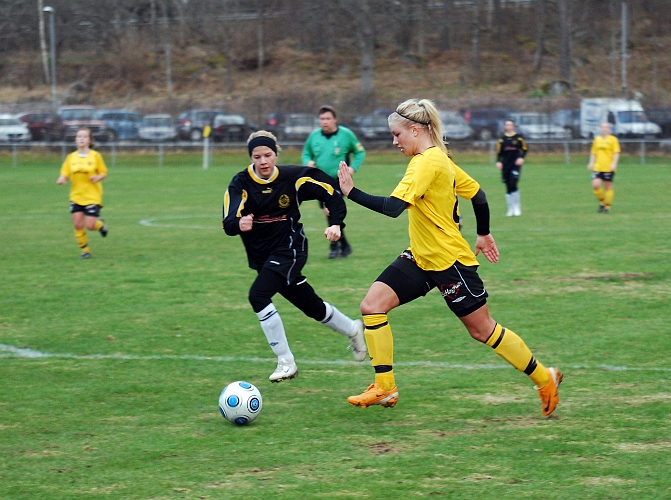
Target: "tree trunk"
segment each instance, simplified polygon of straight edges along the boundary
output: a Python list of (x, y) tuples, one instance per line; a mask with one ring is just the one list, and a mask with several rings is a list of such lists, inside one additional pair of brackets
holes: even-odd
[(163, 37), (164, 51), (166, 70), (166, 86), (169, 97), (172, 98), (173, 90), (171, 55), (171, 43), (167, 5), (163, 1), (161, 5), (163, 12)]
[(37, 5), (38, 9), (39, 27), (39, 36), (41, 56), (43, 65), (45, 83), (50, 85), (51, 81), (51, 77), (49, 71), (49, 67), (48, 54), (45, 36), (45, 28), (43, 6), (43, 0), (38, 0)]
[[(502, 13), (501, 0), (494, 0), (494, 15), (496, 27), (496, 41), (499, 47), (500, 47), (503, 41), (503, 24)], [(544, 0), (539, 1), (544, 2)]]
[(426, 23), (425, 16), (427, 4), (427, 0), (419, 0), (417, 5), (418, 21), (416, 24), (417, 28), (418, 38), (418, 56), (423, 59), (425, 55), (425, 42), (426, 34), (425, 25)]
[(156, 20), (157, 16), (156, 11), (156, 0), (151, 0), (150, 7), (150, 25), (152, 40), (152, 48), (154, 55), (154, 66), (159, 66), (159, 46), (156, 25)]
[(536, 39), (536, 48), (533, 61), (533, 71), (538, 72), (542, 66), (542, 58), (544, 49), (545, 41), (546, 10), (546, 0), (538, 0), (537, 6), (538, 12)]
[(453, 20), (452, 16), (453, 10), (453, 0), (443, 0), (442, 20), (439, 38), (439, 51), (447, 51), (451, 49), (451, 43), (450, 39), (451, 31), (450, 27)]
[(620, 23), (617, 17), (616, 0), (609, 0), (609, 11), (611, 23), (610, 50), (609, 58), (611, 63), (611, 87), (613, 91), (616, 89), (617, 83), (617, 62), (619, 59), (619, 55), (617, 47), (617, 36)]
[(473, 0), (472, 14), (471, 39), (472, 72), (477, 77), (480, 73), (480, 50), (479, 45), (480, 23), (479, 8), (480, 0)]
[(559, 49), (560, 55), (560, 79), (572, 85), (571, 39), (570, 6), (570, 0), (558, 0), (559, 12), (559, 32), (560, 45)]
[(259, 85), (262, 85), (263, 81), (264, 50), (264, 33), (263, 18), (264, 14), (263, 3), (264, 0), (257, 0), (257, 56), (258, 78)]
[(374, 76), (375, 32), (374, 21), (370, 6), (370, 0), (343, 0), (339, 3), (346, 11), (355, 24), (357, 39), (360, 51), (360, 93), (362, 97), (370, 97), (374, 92)]

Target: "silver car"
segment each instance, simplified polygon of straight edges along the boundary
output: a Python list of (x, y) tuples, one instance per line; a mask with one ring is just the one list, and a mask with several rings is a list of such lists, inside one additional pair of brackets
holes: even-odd
[(0, 114), (0, 142), (20, 142), (29, 141), (31, 138), (31, 134), (26, 124), (22, 122), (16, 117), (10, 114)]
[(513, 119), (520, 134), (526, 139), (570, 139), (570, 132), (566, 130), (562, 127), (553, 123), (549, 115), (544, 113), (532, 112), (511, 113), (511, 118)]
[(446, 140), (463, 140), (468, 139), (473, 136), (473, 130), (459, 113), (452, 111), (438, 111), (442, 122), (443, 134), (443, 138)]
[(169, 114), (151, 114), (145, 116), (140, 125), (138, 130), (140, 139), (148, 141), (172, 141), (176, 140), (178, 135), (177, 128), (172, 118)]

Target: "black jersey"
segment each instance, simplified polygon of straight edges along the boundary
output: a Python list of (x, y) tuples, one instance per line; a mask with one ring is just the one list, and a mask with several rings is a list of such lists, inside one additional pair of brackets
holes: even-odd
[[(223, 228), (228, 235), (240, 235), (246, 250), (250, 267), (259, 271), (269, 256), (274, 253), (287, 253), (295, 255), (307, 252), (307, 241), (300, 218), (299, 206), (303, 201), (315, 199), (321, 200), (329, 211), (329, 225), (340, 225), (343, 229), (346, 212), (345, 203), (335, 185), (335, 181), (317, 168), (293, 166), (276, 166), (275, 171), (269, 179), (263, 179), (256, 175), (253, 165), (235, 175), (225, 193), (223, 209)], [(240, 218), (253, 213), (253, 227), (251, 231), (241, 232), (239, 225)]]
[(519, 158), (524, 158), (527, 152), (527, 145), (525, 139), (518, 133), (511, 135), (503, 134), (497, 144), (497, 161), (502, 163), (504, 169), (512, 169), (515, 165), (515, 161)]

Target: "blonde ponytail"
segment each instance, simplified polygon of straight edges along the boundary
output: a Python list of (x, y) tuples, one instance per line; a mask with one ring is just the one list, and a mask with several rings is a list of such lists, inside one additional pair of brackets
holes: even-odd
[(442, 122), (437, 109), (431, 100), (427, 99), (409, 99), (398, 105), (395, 112), (389, 116), (389, 122), (395, 121), (407, 127), (414, 123), (428, 128), (432, 142), (437, 147), (447, 154), (449, 153), (443, 141), (442, 132)]

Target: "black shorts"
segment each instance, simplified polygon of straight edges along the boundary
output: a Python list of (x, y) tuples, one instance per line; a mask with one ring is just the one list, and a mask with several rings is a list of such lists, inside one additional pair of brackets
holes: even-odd
[(295, 252), (290, 249), (286, 251), (276, 251), (267, 258), (262, 267), (258, 272), (260, 273), (263, 268), (274, 272), (282, 276), (287, 285), (301, 281), (305, 279), (302, 275), (302, 270), (306, 263), (308, 256), (307, 252)]
[(83, 212), (87, 216), (99, 217), (101, 208), (101, 206), (96, 204), (92, 204), (84, 206), (77, 204), (73, 202), (70, 202), (70, 213)]
[(425, 271), (418, 267), (410, 251), (406, 250), (380, 274), (377, 280), (388, 285), (397, 295), (401, 304), (407, 303), (419, 297), (424, 296), (431, 290), (437, 287), (440, 291), (448, 306), (457, 317), (463, 317), (475, 311), (485, 305), (488, 294), (485, 289), (482, 281), (477, 273), (478, 266), (465, 266), (457, 261), (449, 268), (443, 271)]
[(592, 179), (597, 179), (597, 178), (607, 182), (611, 182), (614, 180), (615, 172), (611, 171), (612, 172), (599, 172), (596, 171), (592, 172)]

